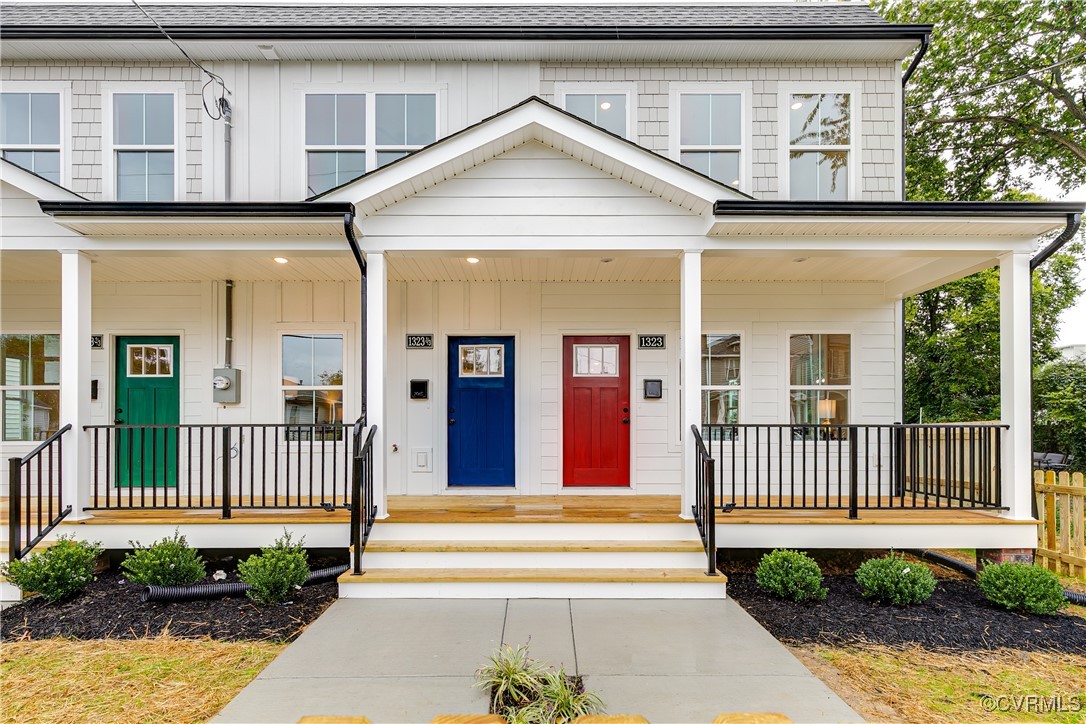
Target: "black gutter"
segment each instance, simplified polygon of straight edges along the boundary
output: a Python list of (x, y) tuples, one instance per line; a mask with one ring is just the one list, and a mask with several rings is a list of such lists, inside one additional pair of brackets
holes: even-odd
[(1066, 226), (1063, 232), (1030, 260), (1030, 272), (1034, 271), (1049, 258), (1060, 250), (1066, 242), (1073, 238), (1081, 226), (1082, 218), (1082, 210), (1081, 205), (1078, 210), (1067, 214)]
[(368, 411), (367, 407), (368, 393), (368, 332), (367, 267), (366, 261), (358, 243), (354, 227), (354, 214), (353, 207), (351, 212), (344, 214), (343, 221), (345, 235), (360, 272), (360, 303), (361, 307), (360, 324), (360, 344), (361, 348), (360, 363), (360, 393), (361, 407), (359, 419), (364, 427), (368, 424)]
[(116, 216), (213, 218), (218, 217), (307, 217), (320, 216), (339, 217), (345, 214), (354, 214), (354, 205), (347, 202), (127, 202), (101, 201), (40, 201), (39, 206), (44, 213), (57, 217), (73, 216), (104, 217)]
[[(718, 41), (740, 40), (759, 41), (854, 41), (921, 40), (931, 32), (932, 25), (907, 24), (840, 26), (816, 25), (779, 27), (757, 26), (702, 27), (648, 26), (417, 26), (378, 27), (362, 25), (308, 26), (164, 26), (165, 31), (176, 40), (217, 41), (255, 40), (268, 41), (388, 41), (393, 40), (416, 41), (695, 41), (701, 40)], [(5, 41), (28, 40), (162, 40), (162, 33), (155, 27), (124, 25), (9, 25), (4, 28)]]
[(1009, 202), (995, 201), (973, 202), (951, 201), (916, 202), (904, 201), (749, 201), (718, 200), (714, 205), (714, 214), (720, 216), (813, 216), (817, 217), (836, 216), (840, 217), (887, 216), (965, 217), (970, 216), (997, 217), (1021, 217), (1038, 218), (1064, 216), (1083, 213), (1084, 202)]

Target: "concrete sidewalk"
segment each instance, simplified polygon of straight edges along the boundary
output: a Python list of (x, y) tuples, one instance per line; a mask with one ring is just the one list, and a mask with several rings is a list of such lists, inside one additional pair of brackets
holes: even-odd
[(516, 646), (530, 640), (531, 656), (585, 677), (587, 685), (601, 694), (610, 713), (637, 713), (657, 723), (711, 722), (722, 711), (780, 712), (798, 722), (863, 721), (732, 600), (346, 600), (337, 601), (219, 714), (217, 722), (294, 722), (303, 715), (365, 715), (375, 722), (426, 722), (440, 713), (486, 713), (485, 693), (472, 686), (474, 672), (501, 642)]

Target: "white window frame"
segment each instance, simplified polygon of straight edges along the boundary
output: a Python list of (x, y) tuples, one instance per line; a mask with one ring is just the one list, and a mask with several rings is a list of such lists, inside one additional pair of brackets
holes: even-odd
[[(435, 142), (446, 135), (446, 97), (447, 89), (446, 85), (424, 84), (341, 84), (306, 84), (298, 89), (298, 112), (296, 116), (298, 145), (301, 150), (299, 158), (299, 172), (295, 175), (299, 180), (301, 198), (308, 198), (313, 195), (308, 191), (308, 152), (313, 151), (365, 152), (365, 174), (370, 173), (378, 168), (376, 164), (378, 151), (405, 151), (412, 152), (427, 147), (423, 145), (403, 146), (376, 145), (376, 96), (401, 94), (416, 95), (431, 95), (435, 97)], [(365, 126), (364, 145), (310, 145), (306, 144), (305, 121), (306, 97), (310, 95), (356, 95), (361, 94), (365, 96)]]
[[(809, 390), (839, 392), (848, 392), (848, 413), (843, 424), (857, 424), (857, 395), (859, 371), (857, 364), (857, 343), (858, 335), (855, 329), (839, 328), (801, 328), (785, 330), (781, 342), (782, 351), (781, 376), (783, 387), (785, 423), (791, 423), (791, 395), (793, 391)], [(791, 380), (790, 355), (790, 338), (797, 335), (847, 335), (849, 340), (850, 385), (792, 385)]]
[[(347, 404), (349, 397), (348, 379), (349, 381), (348, 365), (351, 359), (350, 346), (352, 342), (349, 330), (345, 328), (310, 327), (287, 324), (278, 327), (276, 336), (277, 376), (276, 380), (277, 394), (276, 404), (278, 409), (276, 414), (281, 424), (287, 425), (292, 424), (285, 419), (284, 396), (285, 390), (333, 390), (338, 389), (342, 392), (341, 423), (345, 424), (349, 419)], [(341, 337), (343, 345), (342, 359), (343, 363), (343, 380), (339, 386), (309, 385), (287, 386), (283, 384), (283, 337), (299, 335), (337, 335)], [(285, 428), (282, 432), (284, 443), (309, 444), (308, 440), (297, 439), (291, 440)], [(346, 441), (348, 434), (344, 428), (341, 438), (333, 442), (341, 443)]]
[(554, 84), (555, 98), (558, 106), (564, 110), (566, 109), (566, 96), (571, 95), (606, 94), (611, 95), (625, 95), (627, 114), (625, 139), (636, 142), (638, 137), (636, 125), (637, 121), (637, 111), (638, 91), (636, 82), (559, 82)]
[[(573, 371), (572, 376), (576, 378), (617, 378), (621, 376), (621, 362), (620, 345), (605, 343), (600, 344), (590, 343), (573, 343)], [(578, 348), (591, 348), (596, 347), (601, 349), (608, 348), (615, 350), (615, 372), (612, 374), (602, 373), (596, 374), (581, 372), (577, 372), (577, 352)]]
[(11, 144), (0, 146), (0, 150), (11, 151), (55, 150), (59, 152), (59, 166), (60, 176), (59, 185), (67, 187), (71, 181), (69, 158), (69, 150), (71, 146), (71, 126), (70, 122), (71, 82), (42, 82), (4, 81), (1, 91), (5, 93), (50, 93), (59, 94), (59, 131), (58, 144), (54, 145), (44, 144)]
[(827, 146), (815, 145), (795, 147), (805, 151), (843, 150), (848, 152), (848, 171), (847, 200), (856, 200), (860, 198), (862, 168), (861, 151), (862, 83), (818, 82), (779, 83), (777, 108), (778, 118), (778, 175), (780, 180), (779, 199), (790, 200), (790, 152), (792, 148), (790, 141), (790, 98), (792, 94), (850, 94), (850, 143), (846, 146)]
[[(2, 405), (4, 399), (3, 393), (10, 391), (20, 392), (31, 391), (50, 391), (55, 390), (60, 393), (61, 386), (59, 381), (55, 384), (9, 385), (5, 383), (0, 369), (0, 414), (5, 414)], [(47, 331), (41, 331), (34, 329), (25, 331), (5, 329), (2, 334), (19, 336), (50, 335), (57, 335), (59, 345), (60, 329), (53, 328)], [(0, 439), (0, 445), (38, 444), (42, 440), (28, 440), (24, 439), (14, 440), (6, 440)], [(58, 415), (58, 427), (61, 426), (60, 419)]]
[[(670, 110), (669, 127), (669, 157), (673, 160), (681, 163), (681, 154), (684, 150), (691, 151), (731, 151), (738, 150), (740, 154), (740, 182), (737, 189), (751, 194), (753, 186), (753, 84), (748, 82), (672, 82), (670, 86), (669, 106)], [(741, 99), (741, 145), (737, 147), (720, 145), (682, 147), (681, 142), (681, 95), (691, 95), (706, 94), (732, 94), (739, 95)], [(730, 186), (728, 182), (718, 182)]]
[[(172, 378), (177, 376), (176, 363), (176, 348), (173, 343), (165, 344), (154, 343), (150, 344), (136, 343), (125, 344), (125, 376), (131, 378)], [(163, 348), (170, 348), (170, 373), (166, 374), (154, 373), (150, 374), (146, 373), (134, 374), (132, 371), (132, 363), (130, 350), (135, 347), (146, 349), (147, 348), (156, 348), (160, 353)]]
[[(102, 83), (102, 139), (103, 195), (106, 200), (117, 200), (116, 152), (129, 150), (142, 151), (172, 151), (174, 155), (174, 201), (183, 200), (186, 186), (185, 171), (185, 104), (186, 94), (183, 84), (162, 82)], [(114, 96), (119, 94), (168, 94), (174, 96), (174, 137), (172, 145), (140, 145), (114, 144)]]

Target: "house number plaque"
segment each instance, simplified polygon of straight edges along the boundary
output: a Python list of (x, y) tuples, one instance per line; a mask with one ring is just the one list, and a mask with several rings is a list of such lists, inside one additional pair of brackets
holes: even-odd
[(103, 349), (103, 335), (99, 334), (92, 334), (90, 338), (90, 349)]
[(433, 334), (406, 334), (406, 349), (433, 349)]
[(666, 335), (662, 334), (640, 334), (638, 337), (638, 349), (666, 349)]

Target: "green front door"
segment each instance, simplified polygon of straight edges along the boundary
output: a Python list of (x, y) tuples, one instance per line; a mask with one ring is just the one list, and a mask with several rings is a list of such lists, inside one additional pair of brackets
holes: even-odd
[[(177, 336), (124, 336), (116, 338), (116, 391), (115, 422), (121, 425), (175, 425), (179, 423), (180, 344)], [(142, 428), (117, 429), (116, 481), (119, 486), (177, 486), (178, 437), (177, 428)]]

